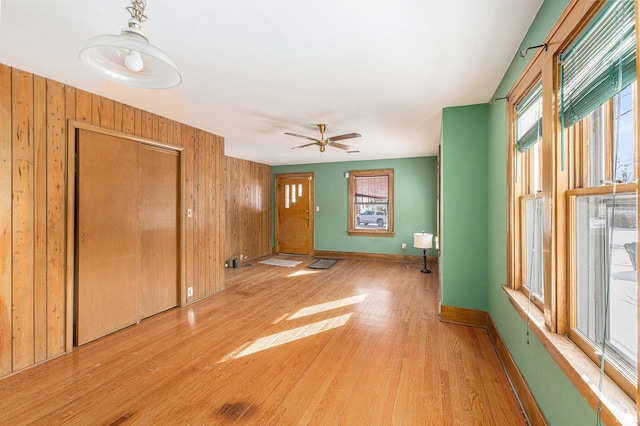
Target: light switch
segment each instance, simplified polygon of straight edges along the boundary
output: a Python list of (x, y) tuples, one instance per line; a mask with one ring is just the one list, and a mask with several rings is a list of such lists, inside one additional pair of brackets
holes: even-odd
[(187, 217), (189, 218), (193, 217), (193, 211), (190, 207), (188, 210), (187, 208)]
[(320, 207), (318, 206), (316, 206), (316, 212), (319, 212), (320, 211)]

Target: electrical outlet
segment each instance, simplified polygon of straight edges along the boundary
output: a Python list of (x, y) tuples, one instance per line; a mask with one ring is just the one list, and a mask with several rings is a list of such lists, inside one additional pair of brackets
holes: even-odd
[(193, 287), (188, 287), (187, 290), (187, 297), (193, 297)]
[(406, 250), (407, 246), (406, 243), (402, 243), (401, 246), (402, 250)]

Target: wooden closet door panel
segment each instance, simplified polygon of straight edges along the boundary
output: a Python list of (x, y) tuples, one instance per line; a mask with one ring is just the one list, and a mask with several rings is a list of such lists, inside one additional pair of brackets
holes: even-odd
[(139, 223), (138, 144), (128, 140), (79, 129), (78, 146), (77, 203), (78, 209), (76, 245), (77, 251), (77, 274), (76, 279), (77, 315), (76, 342), (80, 345), (135, 323), (139, 320), (139, 303), (138, 280), (140, 244)]
[(180, 165), (178, 152), (140, 144), (140, 202), (141, 261), (140, 298), (141, 319), (176, 306), (179, 298), (179, 235), (178, 231), (179, 221), (179, 193)]

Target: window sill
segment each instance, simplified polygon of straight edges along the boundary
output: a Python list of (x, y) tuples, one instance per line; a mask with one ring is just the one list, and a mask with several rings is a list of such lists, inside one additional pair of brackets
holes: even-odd
[[(536, 305), (530, 304), (529, 310), (527, 297), (520, 292), (512, 289), (506, 285), (502, 285), (516, 311), (525, 322), (529, 319), (529, 328), (535, 335), (594, 410), (598, 407), (598, 389), (600, 378), (600, 369), (566, 336), (550, 332), (545, 325), (543, 312)], [(637, 414), (635, 402), (605, 374), (603, 380), (601, 402), (601, 416), (606, 424), (637, 424)]]
[(387, 231), (380, 231), (364, 230), (362, 231), (347, 231), (348, 235), (351, 236), (364, 236), (385, 237), (393, 237), (395, 236), (395, 232)]

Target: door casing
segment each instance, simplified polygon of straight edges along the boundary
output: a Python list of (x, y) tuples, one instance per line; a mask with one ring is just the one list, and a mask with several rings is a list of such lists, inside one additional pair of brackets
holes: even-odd
[[(178, 305), (183, 306), (187, 303), (186, 285), (185, 236), (185, 213), (187, 209), (184, 187), (186, 178), (185, 172), (186, 168), (186, 152), (183, 147), (167, 144), (144, 138), (71, 120), (70, 119), (67, 143), (67, 166), (68, 180), (66, 248), (67, 255), (66, 300), (66, 310), (65, 314), (67, 330), (73, 331), (75, 318), (74, 306), (76, 274), (76, 233), (77, 229), (76, 206), (76, 184), (75, 173), (77, 157), (76, 144), (79, 130), (85, 130), (101, 134), (109, 135), (141, 143), (150, 147), (156, 147), (160, 149), (174, 151), (178, 156), (179, 171), (178, 192), (178, 214), (177, 221), (178, 243), (178, 274)], [(75, 332), (68, 332), (66, 338), (66, 351), (71, 351), (74, 346)]]
[(280, 223), (281, 214), (286, 214), (280, 208), (281, 199), (282, 195), (280, 190), (281, 184), (284, 180), (297, 179), (307, 181), (309, 193), (308, 202), (308, 225), (307, 229), (308, 235), (308, 247), (305, 253), (294, 253), (297, 254), (305, 254), (310, 256), (314, 256), (314, 240), (315, 218), (314, 172), (303, 172), (301, 173), (279, 174), (275, 175), (275, 250), (278, 254), (281, 250), (280, 243), (281, 232)]

